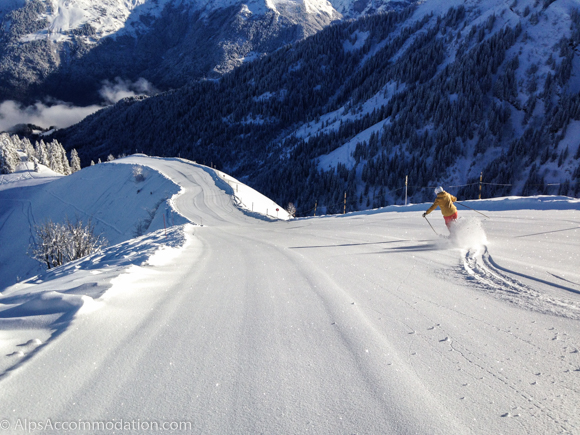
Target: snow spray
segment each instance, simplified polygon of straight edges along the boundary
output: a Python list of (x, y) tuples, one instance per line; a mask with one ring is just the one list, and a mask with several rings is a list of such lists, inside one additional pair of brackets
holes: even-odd
[(480, 247), (486, 245), (488, 242), (486, 234), (482, 226), (481, 220), (473, 217), (463, 218), (459, 219), (451, 225), (451, 233), (449, 239), (450, 243), (454, 247), (467, 249), (471, 248)]

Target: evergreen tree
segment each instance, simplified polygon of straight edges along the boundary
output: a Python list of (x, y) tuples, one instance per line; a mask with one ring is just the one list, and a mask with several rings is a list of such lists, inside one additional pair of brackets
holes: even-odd
[(46, 166), (46, 167), (50, 167), (50, 163), (48, 155), (48, 151), (46, 145), (43, 140), (40, 140), (40, 142), (36, 142), (35, 147), (35, 154), (37, 159), (40, 164)]
[(77, 152), (76, 149), (72, 149), (71, 152), (70, 162), (70, 166), (71, 170), (73, 173), (81, 170), (81, 162)]
[(16, 148), (11, 137), (6, 133), (2, 133), (0, 136), (0, 173), (5, 174), (12, 173), (16, 171), (20, 162), (20, 158), (16, 150)]

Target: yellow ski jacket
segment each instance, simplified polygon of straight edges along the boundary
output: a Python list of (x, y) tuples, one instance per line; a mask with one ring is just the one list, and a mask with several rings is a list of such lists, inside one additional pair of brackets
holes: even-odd
[(445, 216), (451, 216), (457, 212), (457, 209), (453, 203), (457, 201), (456, 197), (444, 191), (438, 194), (433, 204), (426, 212), (426, 214), (429, 214), (439, 206), (444, 217)]

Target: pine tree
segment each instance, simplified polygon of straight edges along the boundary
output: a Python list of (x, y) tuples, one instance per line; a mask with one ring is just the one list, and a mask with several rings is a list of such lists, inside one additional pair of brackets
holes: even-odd
[(43, 140), (40, 140), (40, 142), (36, 142), (35, 147), (35, 154), (37, 159), (40, 164), (45, 166), (50, 168), (50, 164), (48, 155), (48, 151), (46, 145)]
[(22, 150), (26, 153), (29, 162), (34, 162), (36, 159), (36, 154), (33, 146), (28, 138), (23, 138), (21, 141), (21, 146)]
[(46, 145), (48, 157), (48, 167), (53, 171), (57, 173), (62, 174), (64, 170), (60, 153), (60, 151), (58, 148), (58, 142), (52, 141)]
[(73, 173), (81, 170), (81, 162), (77, 152), (76, 149), (72, 149), (71, 152), (70, 164), (71, 170)]
[(58, 141), (54, 140), (53, 142), (55, 143), (55, 148), (57, 151), (60, 162), (60, 167), (62, 168), (60, 173), (64, 175), (70, 175), (72, 172), (69, 162), (67, 158), (65, 149), (64, 148)]
[(2, 133), (0, 136), (0, 173), (7, 174), (12, 173), (16, 171), (20, 162), (20, 158), (19, 157), (12, 139), (7, 133)]

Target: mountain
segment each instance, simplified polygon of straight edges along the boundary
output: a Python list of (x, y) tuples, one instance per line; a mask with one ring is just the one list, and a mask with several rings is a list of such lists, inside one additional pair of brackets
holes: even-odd
[(159, 90), (175, 89), (202, 77), (216, 78), (247, 61), (314, 34), (335, 20), (380, 9), (400, 8), (411, 1), (373, 3), (342, 1), (335, 7), (326, 0), (253, 0), (247, 3), (236, 0), (138, 0), (130, 2), (119, 0), (12, 0), (0, 7), (0, 101), (8, 99), (30, 102), (49, 97), (84, 105), (101, 102), (99, 91), (103, 82), (119, 78), (133, 82), (144, 78)]
[(343, 212), (345, 190), (348, 211), (404, 202), (405, 176), (409, 177), (407, 192), (412, 202), (433, 199), (432, 187), (440, 183), (462, 197), (478, 197), (481, 183), (483, 197), (540, 193), (579, 194), (580, 77), (577, 51), (580, 40), (579, 2), (563, 0), (538, 2), (521, 0), (512, 5), (498, 0), (483, 0), (466, 7), (462, 2), (426, 2), (401, 11), (374, 15), (330, 26), (303, 41), (283, 48), (262, 59), (241, 66), (217, 81), (201, 81), (172, 92), (147, 99), (127, 99), (56, 135), (65, 147), (76, 148), (84, 160), (138, 151), (156, 155), (179, 155), (223, 168), (282, 204), (292, 200), (302, 214), (311, 213), (316, 203), (328, 212)]

